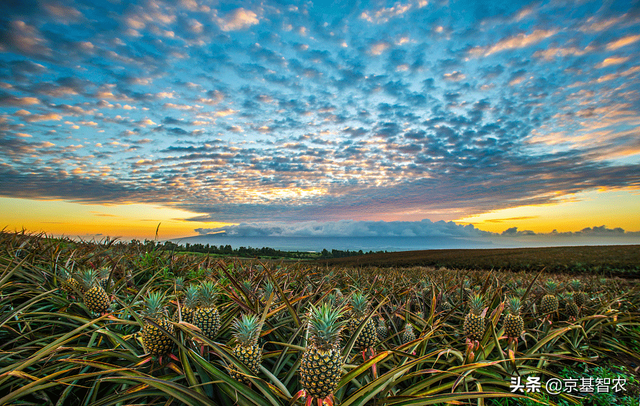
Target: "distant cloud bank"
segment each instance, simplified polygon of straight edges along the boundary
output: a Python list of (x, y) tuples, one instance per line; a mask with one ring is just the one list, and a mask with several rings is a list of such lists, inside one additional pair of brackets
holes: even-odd
[(627, 241), (631, 244), (640, 242), (640, 232), (628, 232), (621, 228), (610, 229), (605, 226), (588, 227), (576, 232), (564, 232), (538, 233), (528, 230), (520, 230), (516, 227), (510, 228), (501, 233), (483, 231), (471, 225), (460, 225), (453, 222), (439, 221), (435, 222), (426, 219), (419, 221), (360, 221), (348, 220), (321, 222), (315, 221), (292, 223), (277, 222), (273, 223), (245, 223), (217, 228), (198, 228), (194, 230), (200, 235), (215, 234), (222, 234), (235, 237), (388, 237), (426, 237), (431, 238), (438, 237), (477, 240), (486, 239), (494, 241), (503, 241), (504, 239), (533, 238), (541, 241), (562, 239), (587, 240), (591, 243), (596, 243), (600, 239), (604, 245), (614, 241), (619, 244)]

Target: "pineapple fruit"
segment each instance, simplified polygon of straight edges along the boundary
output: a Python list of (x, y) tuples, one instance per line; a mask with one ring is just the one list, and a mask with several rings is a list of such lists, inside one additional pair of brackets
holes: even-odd
[(61, 289), (69, 295), (73, 295), (78, 292), (84, 295), (84, 291), (80, 282), (75, 278), (73, 274), (65, 272), (63, 271), (61, 281)]
[(203, 335), (210, 339), (214, 339), (220, 328), (220, 316), (215, 303), (217, 291), (214, 281), (206, 281), (201, 284), (199, 292), (199, 304), (193, 312), (193, 324), (202, 330)]
[(367, 297), (361, 293), (355, 292), (352, 296), (350, 302), (352, 308), (351, 317), (348, 323), (348, 328), (351, 334), (355, 332), (361, 323), (365, 323), (364, 327), (360, 334), (355, 341), (354, 347), (364, 351), (367, 349), (375, 347), (377, 339), (377, 335), (376, 326), (374, 321), (371, 317), (365, 321), (368, 309)]
[(413, 327), (414, 326), (409, 323), (408, 322), (405, 326), (402, 336), (402, 340), (403, 344), (405, 344), (416, 339), (415, 333), (414, 332)]
[(516, 340), (521, 336), (524, 330), (524, 322), (522, 317), (520, 314), (521, 305), (521, 301), (519, 297), (510, 297), (507, 302), (507, 307), (508, 313), (504, 319), (504, 332), (507, 337), (511, 340), (515, 339)]
[(80, 283), (84, 291), (84, 296), (83, 300), (88, 309), (97, 313), (105, 313), (109, 308), (111, 301), (110, 297), (98, 283), (96, 272), (91, 269), (89, 269), (82, 272), (80, 276)]
[[(174, 342), (161, 330), (156, 326), (145, 320), (141, 333), (142, 342), (149, 353), (156, 356), (161, 356), (171, 351)], [(174, 326), (168, 321), (164, 304), (164, 295), (160, 292), (151, 292), (145, 300), (145, 317), (151, 320), (156, 324), (171, 334), (174, 332)]]
[(470, 312), (466, 315), (463, 326), (464, 334), (467, 339), (471, 341), (478, 341), (482, 339), (485, 331), (485, 320), (482, 314), (484, 307), (484, 298), (479, 294), (473, 294), (470, 299)]
[(582, 290), (582, 284), (580, 280), (573, 280), (569, 283), (574, 292), (573, 297), (576, 305), (581, 308), (582, 307), (586, 305), (587, 301), (587, 297), (586, 293)]
[(545, 315), (550, 315), (558, 311), (559, 306), (559, 302), (556, 296), (557, 282), (549, 279), (546, 283), (546, 288), (548, 293), (541, 299), (540, 306), (541, 313)]
[[(259, 337), (261, 328), (258, 315), (242, 315), (241, 320), (235, 319), (232, 326), (232, 334), (236, 341), (236, 344), (233, 350), (233, 355), (240, 361), (256, 376), (260, 369), (260, 365), (262, 358), (262, 349), (258, 346), (257, 341)], [(236, 368), (232, 365), (230, 368), (230, 375), (235, 379), (246, 384), (250, 384), (250, 380)]]
[(341, 310), (332, 308), (326, 303), (318, 307), (311, 306), (309, 324), (309, 340), (308, 345), (303, 355), (299, 370), (302, 389), (297, 396), (303, 394), (322, 403), (326, 399), (330, 400), (340, 380), (342, 368), (342, 364), (339, 341), (341, 332), (344, 322), (338, 321), (342, 314)]
[(567, 300), (565, 310), (570, 319), (575, 319), (577, 318), (579, 314), (580, 308), (575, 301), (575, 296), (572, 292), (568, 292), (566, 296)]

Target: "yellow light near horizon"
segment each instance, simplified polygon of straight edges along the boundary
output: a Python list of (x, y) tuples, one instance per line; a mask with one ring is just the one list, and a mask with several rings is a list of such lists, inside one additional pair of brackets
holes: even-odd
[(619, 227), (627, 231), (640, 231), (640, 190), (598, 190), (565, 196), (556, 203), (537, 205), (528, 205), (493, 211), (463, 218), (454, 221), (459, 224), (472, 224), (477, 228), (485, 231), (500, 232), (516, 226), (520, 231), (529, 230), (539, 233), (548, 233), (554, 230), (561, 232), (578, 231), (588, 227), (600, 226), (604, 225), (608, 228), (615, 228)]
[(154, 239), (159, 223), (158, 236), (159, 240), (195, 235), (194, 229), (201, 227), (212, 228), (221, 227), (232, 223), (188, 221), (197, 214), (182, 210), (153, 204), (119, 204), (115, 205), (93, 204), (81, 204), (76, 202), (9, 198), (0, 198), (0, 227), (10, 231), (25, 229), (29, 232), (42, 232), (58, 236), (89, 238), (100, 238), (105, 237), (125, 239)]

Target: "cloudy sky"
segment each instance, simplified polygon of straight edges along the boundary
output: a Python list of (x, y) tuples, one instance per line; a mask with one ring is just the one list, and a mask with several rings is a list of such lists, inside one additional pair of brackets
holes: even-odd
[(1, 3), (0, 41), (0, 227), (73, 235), (103, 235), (151, 238), (160, 222), (160, 237), (186, 236), (239, 224), (296, 228), (295, 224), (369, 224), (382, 221), (421, 224), (442, 221), (496, 233), (517, 229), (540, 233), (619, 229), (636, 237), (640, 227), (640, 7), (636, 1), (401, 1), (216, 2), (196, 0), (168, 1), (46, 1), (15, 0)]

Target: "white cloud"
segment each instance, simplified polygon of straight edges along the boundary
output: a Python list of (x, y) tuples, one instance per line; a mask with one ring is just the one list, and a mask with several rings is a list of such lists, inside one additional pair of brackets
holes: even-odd
[(251, 26), (259, 23), (259, 18), (258, 20), (257, 14), (252, 11), (242, 8), (238, 8), (227, 15), (223, 18), (215, 17), (215, 21), (222, 31), (233, 31), (245, 29)]
[(479, 237), (493, 234), (476, 229), (471, 225), (462, 226), (451, 222), (438, 221), (434, 223), (426, 219), (421, 221), (398, 221), (394, 222), (376, 221), (362, 221), (346, 220), (323, 222), (314, 221), (297, 223), (246, 223), (218, 228), (204, 229), (196, 229), (201, 234), (225, 232), (229, 236), (267, 236), (290, 237), (439, 237)]

